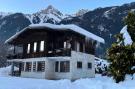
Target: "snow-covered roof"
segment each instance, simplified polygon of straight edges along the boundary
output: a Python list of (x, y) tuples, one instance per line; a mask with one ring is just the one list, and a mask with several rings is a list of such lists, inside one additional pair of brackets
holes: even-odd
[(131, 45), (133, 42), (130, 35), (129, 34), (127, 30), (127, 26), (128, 25), (124, 26), (120, 32), (122, 35), (123, 33), (124, 43), (126, 45)]
[(71, 30), (78, 33), (83, 35), (87, 37), (97, 41), (101, 43), (105, 43), (104, 39), (90, 32), (89, 32), (82, 28), (73, 24), (63, 25), (56, 25), (48, 23), (45, 23), (41, 24), (32, 24), (25, 28), (19, 32), (17, 33), (13, 36), (7, 40), (6, 39), (5, 43), (9, 43), (10, 42), (19, 36), (20, 34), (29, 29), (36, 28), (38, 31), (38, 28), (49, 28), (55, 30)]

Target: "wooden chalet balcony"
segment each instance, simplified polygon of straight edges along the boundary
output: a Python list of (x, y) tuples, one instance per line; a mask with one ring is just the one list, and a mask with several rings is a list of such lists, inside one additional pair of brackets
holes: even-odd
[(34, 52), (36, 53), (32, 52), (34, 53), (25, 54), (21, 53), (12, 55), (11, 54), (7, 55), (7, 59), (21, 59), (30, 58), (43, 57), (52, 57), (65, 56), (71, 56), (71, 49), (59, 48), (61, 49), (56, 49), (52, 51), (42, 52)]

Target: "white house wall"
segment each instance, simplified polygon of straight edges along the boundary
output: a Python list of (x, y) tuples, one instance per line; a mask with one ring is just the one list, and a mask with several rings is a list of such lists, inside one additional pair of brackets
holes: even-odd
[[(72, 51), (72, 79), (75, 80), (73, 79), (85, 78), (94, 77), (95, 75), (95, 71), (94, 60), (94, 56), (89, 54), (78, 52), (76, 52)], [(78, 60), (80, 62), (82, 62), (82, 68), (81, 69), (77, 69), (77, 64)], [(92, 68), (90, 69), (88, 69), (88, 62), (92, 63)]]
[[(85, 78), (94, 77), (95, 75), (94, 59), (94, 56), (89, 54), (78, 52), (72, 51), (71, 53), (71, 57), (47, 57), (37, 58), (33, 58), (23, 59), (23, 62), (32, 62), (31, 72), (27, 72), (23, 71), (21, 73), (21, 77), (35, 78), (52, 79), (72, 79), (72, 80), (81, 78)], [(66, 73), (60, 72), (55, 72), (55, 62), (57, 61), (70, 61), (70, 72), (64, 72)], [(45, 72), (33, 72), (33, 62), (37, 62), (39, 61), (45, 61)], [(82, 69), (77, 69), (77, 62), (80, 61), (82, 62)], [(88, 69), (88, 62), (92, 63), (92, 69)]]

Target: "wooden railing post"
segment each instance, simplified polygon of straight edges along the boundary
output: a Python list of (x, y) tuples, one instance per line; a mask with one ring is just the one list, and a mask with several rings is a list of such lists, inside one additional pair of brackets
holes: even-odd
[(14, 74), (14, 62), (12, 62), (11, 67), (11, 76), (15, 75)]

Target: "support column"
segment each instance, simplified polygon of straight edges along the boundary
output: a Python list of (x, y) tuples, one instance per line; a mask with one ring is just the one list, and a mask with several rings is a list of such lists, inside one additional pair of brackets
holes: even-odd
[(14, 62), (12, 62), (11, 67), (11, 76), (14, 76)]
[(14, 47), (13, 53), (15, 56), (15, 52), (16, 48), (15, 50), (15, 44)]
[(22, 75), (21, 74), (22, 67), (22, 63), (20, 61), (19, 63), (19, 75), (18, 76)]
[(34, 72), (33, 69), (34, 62), (32, 60), (31, 68), (31, 72)]

